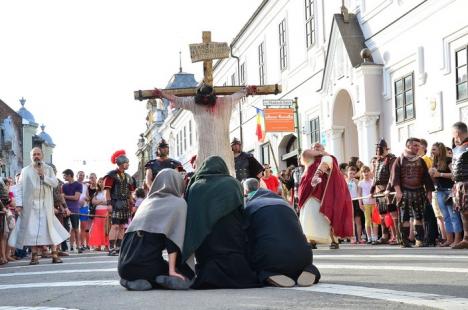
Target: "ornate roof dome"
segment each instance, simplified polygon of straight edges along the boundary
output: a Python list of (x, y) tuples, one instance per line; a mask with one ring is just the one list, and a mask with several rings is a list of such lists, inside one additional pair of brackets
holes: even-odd
[(45, 127), (44, 123), (42, 126), (41, 124), (41, 132), (38, 136), (48, 145), (55, 145), (50, 135), (48, 134), (44, 131)]
[(177, 88), (183, 88), (196, 87), (198, 84), (194, 78), (194, 74), (181, 72), (175, 73), (167, 85), (166, 88), (170, 89)]
[(26, 120), (31, 123), (35, 123), (35, 119), (32, 113), (29, 111), (24, 107), (26, 100), (27, 99), (22, 98), (21, 97), (20, 102), (22, 106), (18, 111), (18, 114), (25, 120)]

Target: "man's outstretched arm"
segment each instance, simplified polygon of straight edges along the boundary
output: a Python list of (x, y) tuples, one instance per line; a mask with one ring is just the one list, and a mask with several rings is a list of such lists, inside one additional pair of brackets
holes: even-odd
[(170, 94), (168, 94), (161, 90), (156, 88), (153, 92), (155, 97), (159, 98), (163, 98), (169, 100), (171, 109), (172, 108), (179, 108), (183, 109), (190, 110), (192, 111), (194, 107), (194, 98), (192, 97), (180, 97)]

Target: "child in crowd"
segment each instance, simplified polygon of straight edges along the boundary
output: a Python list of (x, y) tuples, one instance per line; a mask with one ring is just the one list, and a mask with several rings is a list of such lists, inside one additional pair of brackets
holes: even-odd
[(373, 210), (375, 206), (375, 200), (371, 196), (371, 188), (373, 184), (373, 181), (371, 177), (371, 172), (369, 166), (362, 166), (361, 171), (361, 179), (358, 184), (358, 192), (359, 196), (364, 197), (369, 197), (358, 201), (362, 210), (364, 208), (365, 224), (365, 228), (367, 236), (367, 243), (371, 244), (377, 240), (378, 232), (378, 225), (373, 225), (372, 220), (372, 216)]
[(356, 166), (348, 166), (346, 182), (352, 199), (353, 199), (353, 210), (354, 214), (355, 230), (355, 240), (352, 241), (352, 243), (366, 243), (361, 239), (362, 231), (362, 227), (361, 216), (364, 215), (360, 205), (359, 200), (354, 200), (354, 199), (358, 197), (358, 183), (355, 177), (357, 170)]
[(146, 194), (143, 188), (137, 188), (135, 192), (135, 204), (132, 211), (132, 216), (134, 216), (134, 215), (144, 199), (145, 199), (146, 195)]

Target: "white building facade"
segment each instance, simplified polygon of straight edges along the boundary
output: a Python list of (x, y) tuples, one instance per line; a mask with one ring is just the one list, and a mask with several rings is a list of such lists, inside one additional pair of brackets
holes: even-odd
[[(346, 7), (342, 7), (342, 0), (271, 0), (263, 2), (231, 43), (233, 54), (239, 57), (239, 62), (234, 58), (224, 59), (215, 64), (214, 85), (237, 85), (282, 84), (282, 94), (268, 98), (287, 99), (298, 98), (300, 140), (302, 149), (310, 147), (314, 142), (320, 142), (341, 161), (346, 161), (352, 156), (358, 156), (366, 165), (374, 155), (375, 145), (380, 137), (384, 137), (394, 153), (400, 154), (409, 135), (424, 138), (431, 144), (439, 141), (451, 147), (451, 125), (458, 120), (468, 121), (467, 53), (468, 37), (468, 2), (464, 0), (366, 0), (344, 1)], [(259, 160), (282, 169), (296, 160), (298, 139), (295, 132), (267, 133), (265, 141), (260, 143), (255, 135), (256, 122), (255, 107), (262, 108), (264, 96), (248, 98), (242, 105), (242, 135), (244, 151), (253, 151)], [(234, 111), (231, 123), (231, 138), (240, 136), (240, 124), (239, 111)]]

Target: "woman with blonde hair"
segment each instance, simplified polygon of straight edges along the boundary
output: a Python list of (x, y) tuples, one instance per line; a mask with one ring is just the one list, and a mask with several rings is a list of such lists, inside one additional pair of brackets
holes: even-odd
[(107, 248), (109, 243), (108, 238), (105, 231), (105, 227), (107, 219), (106, 217), (108, 213), (107, 208), (107, 201), (105, 197), (103, 186), (103, 178), (99, 178), (97, 184), (97, 190), (95, 194), (92, 198), (92, 205), (96, 206), (95, 211), (95, 218), (93, 219), (90, 231), (89, 244), (90, 246), (95, 247), (96, 250), (100, 251), (102, 246)]
[(454, 211), (452, 203), (449, 199), (453, 185), (452, 174), (450, 166), (451, 162), (451, 158), (447, 157), (446, 152), (446, 148), (444, 144), (439, 141), (432, 146), (433, 167), (429, 171), (431, 176), (434, 180), (436, 187), (437, 199), (439, 207), (443, 215), (447, 237), (447, 241), (440, 245), (446, 247), (461, 241), (462, 237), (462, 225), (459, 213)]

